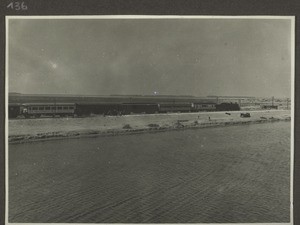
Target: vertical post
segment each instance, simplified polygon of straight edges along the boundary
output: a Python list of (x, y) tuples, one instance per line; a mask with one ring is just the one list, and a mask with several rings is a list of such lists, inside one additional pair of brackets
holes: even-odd
[(289, 98), (287, 98), (287, 109), (289, 109)]
[(54, 97), (54, 111), (55, 109), (54, 114), (54, 118), (56, 115), (57, 110), (56, 107), (56, 97)]
[(272, 96), (272, 108), (274, 105), (274, 96)]

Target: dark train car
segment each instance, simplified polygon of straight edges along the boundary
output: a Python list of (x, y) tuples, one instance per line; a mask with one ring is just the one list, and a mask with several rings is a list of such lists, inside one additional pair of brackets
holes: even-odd
[(21, 104), (15, 103), (10, 103), (8, 107), (8, 117), (11, 118), (15, 118), (19, 116), (20, 114), (21, 116)]
[(159, 109), (158, 104), (144, 103), (124, 103), (121, 105), (122, 111), (121, 109), (122, 114), (154, 114), (159, 112)]
[(183, 103), (178, 102), (174, 103), (160, 103), (159, 106), (159, 111), (160, 113), (177, 112), (191, 112), (192, 110), (192, 103)]
[(216, 107), (216, 111), (240, 111), (240, 107), (239, 104), (235, 103), (220, 103), (222, 104), (217, 104)]
[(278, 109), (278, 106), (276, 105), (262, 105), (261, 108), (267, 110), (274, 109)]
[(193, 111), (197, 112), (202, 111), (215, 111), (216, 109), (216, 103), (208, 103), (196, 102), (194, 103), (193, 104)]
[(76, 103), (76, 107), (75, 114), (79, 116), (87, 116), (92, 114), (111, 115), (119, 115), (122, 110), (120, 104), (111, 103)]

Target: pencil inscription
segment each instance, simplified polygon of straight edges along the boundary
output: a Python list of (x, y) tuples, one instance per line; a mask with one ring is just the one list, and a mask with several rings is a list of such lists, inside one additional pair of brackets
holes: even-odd
[(10, 9), (18, 11), (24, 11), (28, 9), (28, 7), (24, 1), (20, 2), (22, 1), (12, 1), (14, 2), (10, 2), (7, 6), (8, 9)]

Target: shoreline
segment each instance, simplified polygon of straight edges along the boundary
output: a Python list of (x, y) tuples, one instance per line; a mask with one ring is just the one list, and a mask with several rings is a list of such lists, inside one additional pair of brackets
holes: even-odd
[[(170, 121), (166, 124), (150, 123), (147, 124), (147, 122), (140, 124), (126, 124), (120, 127), (114, 128), (106, 127), (106, 129), (100, 129), (101, 127), (98, 129), (81, 129), (69, 131), (67, 130), (58, 131), (42, 132), (34, 134), (15, 134), (9, 135), (8, 140), (8, 144), (19, 144), (24, 143), (45, 141), (80, 138), (97, 137), (115, 136), (124, 135), (130, 135), (148, 133), (156, 133), (161, 132), (181, 130), (190, 129), (196, 129), (231, 126), (242, 125), (258, 124), (263, 123), (270, 123), (284, 121), (291, 121), (291, 117), (287, 115), (274, 117), (273, 114), (277, 111), (272, 111), (272, 116), (267, 118), (260, 116), (257, 118), (234, 118), (226, 119), (222, 118), (203, 121), (204, 120), (191, 120), (182, 118), (180, 121), (179, 117), (186, 117), (186, 114), (182, 114), (178, 116), (177, 120)], [(241, 112), (231, 112), (231, 114), (238, 114)], [(214, 115), (214, 113), (209, 113), (209, 115)], [(145, 118), (150, 118), (146, 114)], [(269, 113), (268, 111), (263, 113)]]

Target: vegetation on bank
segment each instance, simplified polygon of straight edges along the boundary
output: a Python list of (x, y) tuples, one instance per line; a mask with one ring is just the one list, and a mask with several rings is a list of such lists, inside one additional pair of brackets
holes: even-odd
[(34, 134), (9, 135), (9, 143), (19, 143), (50, 140), (56, 139), (73, 138), (78, 138), (96, 136), (108, 136), (117, 135), (136, 134), (148, 132), (158, 132), (174, 130), (187, 129), (214, 127), (235, 125), (252, 124), (281, 121), (290, 121), (292, 117), (288, 116), (282, 116), (278, 117), (270, 116), (272, 117), (244, 118), (237, 120), (229, 119), (225, 120), (219, 119), (210, 119), (210, 116), (208, 121), (194, 120), (176, 120), (171, 123), (162, 125), (158, 124), (152, 123), (145, 125), (135, 126), (132, 124), (126, 124), (119, 128), (114, 128), (103, 130), (89, 130), (67, 131), (62, 131), (46, 132)]

